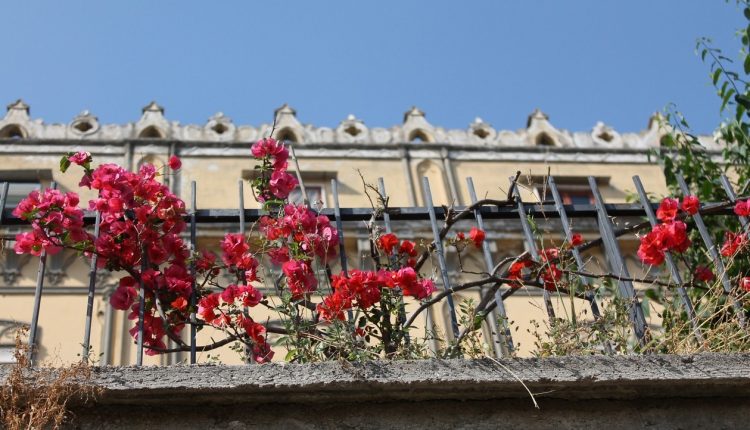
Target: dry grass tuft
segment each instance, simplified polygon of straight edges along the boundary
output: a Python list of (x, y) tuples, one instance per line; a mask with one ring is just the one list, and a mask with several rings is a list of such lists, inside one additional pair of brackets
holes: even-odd
[(3, 428), (8, 430), (25, 429), (59, 428), (71, 416), (67, 408), (69, 401), (74, 400), (86, 401), (91, 399), (98, 393), (98, 389), (90, 383), (91, 375), (91, 367), (83, 363), (74, 364), (70, 366), (54, 368), (49, 366), (32, 368), (29, 358), (29, 347), (22, 341), (27, 329), (18, 329), (16, 337), (15, 363), (7, 366), (8, 369), (0, 391), (0, 420)]

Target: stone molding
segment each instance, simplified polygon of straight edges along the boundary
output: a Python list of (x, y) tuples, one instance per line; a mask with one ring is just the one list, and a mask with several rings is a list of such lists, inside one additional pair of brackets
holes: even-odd
[[(450, 147), (455, 146), (482, 148), (587, 148), (605, 152), (617, 149), (645, 150), (659, 147), (661, 139), (667, 132), (656, 113), (649, 119), (647, 128), (639, 132), (621, 133), (601, 122), (596, 123), (589, 131), (572, 132), (554, 127), (545, 113), (535, 110), (529, 117), (526, 128), (515, 130), (497, 130), (478, 117), (464, 129), (449, 129), (431, 124), (422, 110), (414, 106), (405, 113), (403, 123), (389, 128), (367, 126), (364, 121), (350, 114), (334, 128), (300, 123), (296, 110), (285, 104), (274, 112), (276, 120), (274, 136), (294, 141), (303, 147), (312, 144), (329, 144), (351, 146), (362, 144), (406, 144), (417, 146), (427, 143), (439, 143)], [(67, 124), (50, 124), (30, 116), (30, 107), (22, 99), (8, 105), (6, 114), (0, 121), (0, 139), (63, 140), (92, 141), (100, 143), (138, 139), (161, 139), (185, 142), (252, 142), (270, 133), (274, 124), (246, 125), (235, 125), (229, 117), (220, 112), (210, 117), (204, 125), (184, 124), (166, 118), (165, 109), (153, 101), (143, 108), (141, 116), (137, 121), (124, 124), (100, 124), (98, 118), (89, 111), (83, 111)], [(699, 136), (700, 142), (710, 150), (722, 149), (713, 136)]]

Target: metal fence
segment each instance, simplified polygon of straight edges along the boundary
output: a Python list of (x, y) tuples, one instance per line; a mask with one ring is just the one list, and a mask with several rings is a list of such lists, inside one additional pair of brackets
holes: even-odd
[[(554, 200), (531, 203), (523, 201), (515, 177), (510, 179), (507, 205), (487, 204), (476, 207), (470, 217), (479, 229), (485, 230), (487, 220), (517, 220), (522, 230), (526, 248), (534, 261), (540, 262), (537, 241), (528, 218), (560, 218), (562, 229), (558, 233), (561, 240), (572, 240), (571, 218), (596, 219), (600, 237), (570, 251), (581, 272), (585, 270), (586, 263), (580, 252), (595, 247), (601, 247), (611, 274), (617, 282), (619, 295), (629, 303), (629, 318), (638, 342), (645, 343), (647, 326), (643, 310), (618, 243), (618, 237), (633, 232), (634, 228), (617, 228), (612, 217), (645, 217), (652, 227), (658, 223), (653, 211), (659, 204), (650, 201), (639, 177), (634, 175), (633, 180), (640, 202), (636, 204), (606, 204), (594, 177), (587, 177), (594, 204), (564, 204), (554, 178), (549, 176), (545, 184)], [(393, 221), (421, 221), (429, 223), (443, 290), (448, 291), (452, 288), (445, 257), (441, 225), (448, 211), (463, 211), (466, 207), (447, 208), (433, 204), (429, 180), (425, 176), (422, 183), (424, 207), (390, 207), (377, 211), (370, 208), (341, 208), (339, 204), (338, 183), (336, 179), (331, 180), (333, 207), (318, 211), (335, 221), (340, 234), (341, 252), (341, 270), (347, 272), (347, 260), (343, 248), (345, 231), (342, 227), (344, 221), (369, 221), (382, 222), (385, 232), (391, 232)], [(233, 209), (200, 209), (196, 200), (196, 182), (191, 183), (190, 208), (185, 218), (188, 227), (190, 245), (195, 249), (197, 227), (201, 225), (239, 223), (240, 232), (245, 233), (247, 223), (255, 221), (267, 213), (261, 210), (245, 209), (242, 180), (238, 186), (238, 207)], [(518, 289), (506, 287), (497, 288), (485, 310), (496, 312), (488, 315), (490, 325), (496, 327), (493, 346), (498, 357), (513, 351), (514, 344), (510, 330), (504, 301)], [(734, 214), (727, 203), (703, 204), (701, 211), (692, 216), (705, 248), (712, 259), (725, 291), (729, 293), (732, 288), (719, 252), (706, 227), (701, 214), (720, 215)], [(33, 350), (36, 344), (47, 260), (46, 253), (39, 257), (37, 278), (29, 337), (29, 344)], [(666, 255), (666, 265), (678, 287), (677, 291), (686, 312), (691, 321), (693, 334), (698, 341), (703, 341), (690, 298), (684, 288), (677, 265), (671, 255)], [(82, 343), (84, 360), (88, 357), (91, 335), (91, 324), (97, 283), (95, 255), (90, 268), (84, 333)], [(10, 184), (4, 182), (0, 195), (0, 227), (26, 225), (25, 221), (11, 215), (12, 208), (5, 208)], [(144, 289), (140, 286), (140, 309), (136, 365), (143, 364), (143, 335)], [(455, 337), (459, 335), (459, 328), (453, 296), (449, 293), (446, 297), (450, 321), (450, 329)], [(196, 322), (194, 315), (190, 324), (190, 363), (196, 363)], [(488, 273), (495, 267), (489, 244), (485, 240), (481, 248)], [(99, 213), (85, 212), (84, 223), (94, 227), (94, 236), (99, 234)], [(601, 316), (601, 308), (590, 290), (584, 295), (595, 318)], [(549, 291), (543, 289), (544, 306), (550, 321), (554, 321), (555, 313)], [(729, 203), (738, 199), (728, 179), (722, 176), (722, 182)], [(467, 177), (466, 186), (473, 206), (478, 201), (472, 178)], [(739, 303), (729, 294), (741, 324), (745, 326), (745, 317)], [(691, 194), (684, 179), (679, 174), (677, 178), (684, 195)], [(380, 177), (378, 184), (380, 195), (387, 199), (384, 181)], [(741, 221), (744, 230), (750, 228), (748, 220), (743, 217)], [(582, 281), (587, 285), (594, 281), (583, 276)], [(143, 268), (147, 265), (146, 258), (142, 258)], [(193, 293), (192, 306), (197, 301)], [(609, 346), (604, 344), (605, 350), (610, 351)]]

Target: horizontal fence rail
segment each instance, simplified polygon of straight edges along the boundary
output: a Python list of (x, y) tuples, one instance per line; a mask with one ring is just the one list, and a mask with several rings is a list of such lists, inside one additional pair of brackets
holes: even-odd
[[(195, 223), (239, 223), (239, 209), (197, 209), (195, 213)], [(389, 207), (387, 211), (391, 221), (430, 221), (429, 210), (424, 207)], [(518, 220), (520, 211), (517, 207), (493, 206), (484, 206), (479, 210), (484, 220)], [(603, 206), (610, 217), (645, 217), (646, 214), (641, 204), (607, 204)], [(529, 216), (556, 219), (560, 218), (553, 201), (545, 204), (531, 203), (524, 203), (522, 213)], [(583, 204), (567, 204), (563, 206), (568, 218), (597, 218), (597, 210), (595, 205)], [(372, 208), (342, 208), (340, 210), (342, 221), (369, 221), (372, 217)], [(718, 215), (734, 215), (733, 208), (719, 203), (704, 205), (701, 210), (703, 214)], [(29, 225), (27, 222), (12, 215), (12, 209), (6, 208), (3, 213), (1, 227)], [(247, 222), (254, 222), (269, 213), (259, 209), (244, 209), (244, 217)], [(84, 224), (89, 225), (94, 225), (96, 216), (94, 211), (84, 211)], [(324, 208), (317, 212), (333, 220), (337, 219), (334, 208)], [(447, 211), (444, 206), (434, 206), (436, 218), (444, 218)], [(453, 206), (454, 211), (464, 210), (467, 206)], [(184, 215), (185, 222), (190, 222), (190, 215)], [(658, 207), (659, 203), (650, 204), (655, 211)]]
[[(530, 219), (554, 219), (563, 223), (555, 239), (564, 238), (567, 243), (572, 243), (573, 228), (571, 219), (587, 219), (596, 221), (601, 236), (582, 246), (573, 246), (571, 252), (580, 271), (585, 271), (585, 263), (580, 252), (599, 246), (617, 283), (620, 297), (626, 299), (629, 307), (629, 320), (638, 341), (643, 344), (648, 341), (648, 328), (640, 302), (617, 238), (633, 231), (633, 222), (618, 229), (615, 219), (640, 218), (644, 227), (657, 225), (654, 213), (660, 203), (650, 202), (639, 178), (633, 177), (641, 203), (610, 204), (604, 201), (594, 177), (588, 177), (594, 204), (564, 204), (553, 177), (547, 179), (554, 200), (534, 203), (523, 202), (516, 178), (512, 178), (508, 200), (478, 200), (472, 178), (466, 178), (467, 189), (472, 203), (484, 202), (483, 206), (474, 208), (466, 218), (483, 231), (487, 220), (504, 220), (517, 222), (522, 232), (525, 248), (533, 261), (542, 262), (538, 232), (533, 230)], [(399, 221), (423, 221), (429, 228), (436, 259), (433, 276), (440, 279), (443, 292), (450, 292), (455, 285), (450, 276), (441, 231), (445, 226), (449, 214), (467, 210), (468, 206), (434, 206), (428, 177), (421, 180), (424, 207), (388, 207), (384, 181), (379, 177), (378, 189), (387, 207), (382, 209), (339, 207), (339, 183), (335, 178), (331, 182), (333, 207), (316, 211), (334, 221), (341, 239), (339, 262), (344, 278), (350, 274), (344, 244), (344, 222), (381, 222), (386, 232), (394, 231), (393, 223)], [(253, 223), (270, 213), (257, 209), (245, 209), (243, 182), (238, 183), (239, 203), (237, 209), (199, 209), (197, 199), (197, 185), (194, 180), (190, 185), (190, 205), (183, 218), (189, 227), (186, 232), (192, 250), (196, 249), (197, 225), (216, 225), (239, 224), (240, 233), (245, 234), (249, 223)], [(491, 289), (485, 286), (480, 291), (488, 296), (483, 308), (492, 337), (486, 341), (493, 346), (495, 356), (500, 357), (514, 353), (514, 343), (508, 323), (509, 319), (504, 301), (519, 289), (507, 284), (497, 284)], [(706, 215), (734, 215), (732, 204), (723, 203), (706, 203), (692, 218), (714, 263), (726, 292), (731, 298), (731, 288), (722, 261), (702, 219)], [(46, 253), (40, 255), (29, 341), (33, 361), (47, 262)], [(96, 259), (90, 265), (82, 356), (87, 361), (91, 346), (91, 331), (94, 295), (96, 291)], [(0, 185), (0, 227), (15, 227), (16, 231), (29, 223), (14, 216), (11, 208), (6, 208), (8, 182)], [(136, 343), (136, 365), (143, 365), (145, 292), (141, 278)], [(445, 295), (447, 305), (448, 329), (455, 340), (463, 336), (452, 294)], [(693, 336), (700, 342), (703, 338), (696, 321), (695, 311), (686, 291), (681, 286), (676, 290), (692, 325)], [(196, 363), (196, 328), (198, 324), (194, 310), (186, 323), (190, 326), (188, 343), (189, 363)], [(557, 322), (549, 290), (542, 288), (544, 307), (551, 327)], [(595, 320), (601, 318), (600, 304), (592, 291), (588, 290), (581, 295), (588, 303)], [(94, 227), (95, 235), (99, 234), (99, 214), (93, 211), (84, 211), (84, 223)], [(485, 267), (489, 274), (494, 268), (489, 244), (486, 240), (481, 247)], [(682, 284), (675, 260), (667, 253), (667, 267), (673, 277)], [(722, 177), (722, 184), (731, 203), (737, 199), (727, 177)], [(425, 313), (427, 325), (432, 327), (433, 308), (427, 307)], [(148, 268), (147, 254), (143, 251), (140, 264), (142, 272)], [(734, 301), (734, 306), (743, 327), (745, 323), (744, 313)], [(197, 301), (194, 279), (190, 305), (194, 309)], [(684, 195), (690, 194), (682, 177), (677, 176)], [(587, 287), (594, 283), (594, 278), (583, 276), (582, 283)], [(612, 346), (606, 340), (601, 347), (607, 354), (612, 352)], [(400, 308), (398, 318), (402, 323), (408, 320), (405, 311)], [(305, 188), (294, 159), (303, 195)], [(252, 363), (251, 351), (245, 348), (248, 363)], [(106, 350), (104, 364), (108, 364), (111, 351)], [(190, 271), (195, 276), (195, 264), (191, 261)], [(748, 220), (740, 219), (743, 227), (748, 228)], [(310, 202), (303, 196), (304, 204), (311, 208)], [(416, 311), (409, 319), (413, 320), (420, 311)], [(331, 275), (330, 267), (326, 264), (326, 272)], [(280, 277), (274, 284), (279, 288)], [(347, 315), (353, 319), (351, 309)]]

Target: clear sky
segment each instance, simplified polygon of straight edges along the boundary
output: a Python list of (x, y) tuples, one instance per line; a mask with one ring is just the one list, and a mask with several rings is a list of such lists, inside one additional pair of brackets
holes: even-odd
[(694, 52), (698, 36), (709, 36), (732, 58), (739, 56), (735, 30), (746, 23), (735, 3), (716, 0), (609, 0), (363, 1), (168, 1), (164, 0), (90, 1), (29, 0), (1, 2), (0, 102), (8, 103), (20, 97), (32, 106), (32, 116), (51, 122), (69, 122), (80, 110), (89, 109), (104, 123), (136, 121), (142, 107), (153, 98), (166, 108), (167, 119), (200, 124), (221, 110), (238, 124), (258, 124), (271, 121), (273, 109), (286, 102), (296, 108), (301, 122), (334, 127), (351, 112), (371, 127), (399, 125), (404, 111), (414, 104), (423, 109), (432, 124), (463, 129), (478, 115), (498, 129), (523, 129), (528, 114), (537, 106), (547, 113), (555, 126), (577, 131), (589, 130), (599, 119), (623, 132), (645, 129), (649, 115), (674, 101), (699, 133), (711, 132), (719, 122), (718, 99), (709, 81), (709, 69)]

